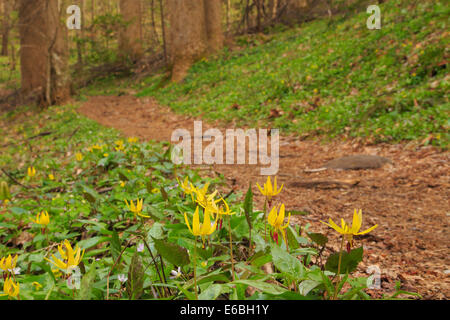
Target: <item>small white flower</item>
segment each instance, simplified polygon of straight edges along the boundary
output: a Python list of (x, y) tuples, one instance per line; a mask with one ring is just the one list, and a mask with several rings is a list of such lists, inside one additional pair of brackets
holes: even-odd
[(170, 186), (166, 189), (171, 190), (176, 188), (180, 185), (176, 184), (172, 186)]
[(144, 250), (144, 245), (145, 244), (141, 243), (137, 246), (137, 252), (143, 252)]
[(181, 267), (177, 267), (179, 268), (176, 270), (171, 270), (171, 275), (173, 275), (169, 278), (171, 279), (175, 279), (181, 277), (182, 273), (181, 272)]
[(15, 275), (19, 275), (20, 273), (21, 268), (19, 267), (17, 267), (13, 269), (8, 269), (9, 272), (14, 274)]
[(126, 275), (124, 274), (120, 274), (119, 276), (118, 274), (118, 279), (121, 283), (125, 283), (128, 279)]

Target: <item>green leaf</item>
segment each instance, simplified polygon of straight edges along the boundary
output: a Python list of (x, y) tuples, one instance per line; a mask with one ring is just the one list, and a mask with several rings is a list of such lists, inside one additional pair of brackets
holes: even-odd
[(116, 230), (113, 230), (112, 237), (111, 235), (110, 242), (110, 251), (114, 261), (116, 261), (120, 255), (121, 250), (122, 250), (121, 246), (121, 242), (117, 232)]
[(18, 215), (27, 214), (28, 212), (28, 211), (22, 208), (18, 207), (10, 207), (9, 209), (13, 214)]
[(324, 246), (328, 241), (328, 239), (325, 235), (318, 233), (307, 233), (308, 236), (312, 241), (320, 246)]
[(196, 300), (195, 294), (190, 292), (190, 291), (182, 287), (177, 283), (176, 284), (176, 285), (181, 292), (185, 295), (188, 300)]
[(249, 187), (244, 200), (244, 205), (243, 205), (245, 216), (250, 230), (252, 227), (251, 215), (253, 212), (253, 195), (251, 186), (251, 182), (249, 185)]
[(90, 300), (92, 290), (96, 276), (97, 275), (95, 261), (90, 267), (89, 271), (83, 277), (81, 281), (80, 289), (78, 292), (76, 300)]
[(333, 285), (331, 281), (328, 277), (324, 272), (320, 271), (320, 275), (321, 277), (326, 290), (329, 297), (332, 297), (334, 294), (334, 289)]
[(56, 280), (54, 275), (52, 271), (50, 266), (47, 261), (43, 262), (34, 262), (34, 264), (38, 265), (40, 268), (49, 274), (51, 279), (56, 283)]
[(150, 215), (153, 220), (158, 221), (164, 218), (165, 218), (164, 214), (159, 211), (158, 209), (151, 205), (149, 205), (148, 207), (147, 205), (147, 210), (146, 214)]
[(171, 263), (176, 266), (182, 266), (186, 265), (190, 263), (189, 255), (186, 248), (184, 248), (178, 245), (173, 243), (167, 242), (167, 240), (163, 240), (157, 239), (152, 237), (155, 245), (156, 250), (158, 251), (161, 256)]
[[(227, 272), (223, 272), (222, 273), (220, 269), (218, 269), (208, 274), (207, 274), (197, 277), (197, 285), (210, 282), (219, 282), (228, 283), (230, 279), (226, 276)], [(183, 287), (183, 288), (187, 289), (192, 287), (194, 284), (194, 279), (192, 278), (187, 281)]]
[(119, 170), (118, 173), (120, 180), (125, 181), (129, 181), (129, 179), (125, 173), (121, 170)]
[(305, 280), (300, 283), (298, 288), (301, 295), (306, 295), (313, 289), (320, 285), (322, 282), (311, 280), (307, 279), (309, 280)]
[(305, 211), (304, 211), (293, 210), (288, 212), (292, 215), (308, 215), (309, 213)]
[(164, 237), (164, 225), (158, 222), (154, 222), (147, 235), (148, 239), (153, 238), (159, 239), (163, 239)]
[(286, 230), (287, 239), (289, 247), (292, 250), (294, 250), (300, 247), (300, 245), (297, 240), (296, 237), (295, 233), (290, 225)]
[[(340, 274), (350, 273), (356, 270), (358, 263), (362, 261), (363, 257), (363, 247), (361, 247), (354, 249), (349, 253), (342, 251), (341, 265), (340, 270)], [(338, 273), (339, 255), (339, 251), (330, 255), (325, 265), (325, 269), (334, 273)]]
[(285, 293), (287, 290), (281, 287), (274, 284), (256, 280), (236, 280), (232, 282), (229, 283), (232, 284), (243, 284), (249, 286), (251, 286), (265, 293), (274, 294), (272, 295), (277, 295)]
[(139, 254), (136, 251), (132, 258), (129, 268), (128, 274), (127, 289), (128, 295), (131, 300), (139, 299), (143, 293), (143, 289), (144, 279), (145, 274), (144, 269), (142, 265), (142, 260)]
[(256, 267), (260, 267), (269, 262), (272, 261), (272, 257), (271, 255), (267, 253), (267, 254), (263, 251), (258, 251), (248, 260), (252, 265)]
[(148, 181), (146, 184), (146, 189), (149, 194), (151, 194), (153, 189), (153, 186), (151, 181)]
[(223, 286), (219, 284), (213, 284), (209, 286), (208, 286), (206, 290), (202, 291), (198, 296), (199, 300), (215, 300), (222, 292), (222, 288)]
[(166, 202), (168, 199), (168, 195), (165, 189), (163, 188), (165, 187), (161, 187), (160, 189), (162, 197)]
[(79, 241), (78, 244), (81, 249), (88, 249), (92, 247), (97, 245), (102, 242), (107, 241), (111, 238), (110, 237), (100, 236), (96, 236), (98, 237), (94, 237)]
[(83, 184), (77, 184), (78, 188), (80, 188), (81, 186), (83, 196), (86, 200), (92, 204), (94, 204), (97, 200), (98, 199), (102, 197), (93, 189)]
[(295, 257), (294, 257), (287, 252), (276, 245), (272, 245), (271, 252), (272, 256), (275, 267), (287, 276), (296, 279), (302, 279), (304, 276), (304, 267), (300, 261)]

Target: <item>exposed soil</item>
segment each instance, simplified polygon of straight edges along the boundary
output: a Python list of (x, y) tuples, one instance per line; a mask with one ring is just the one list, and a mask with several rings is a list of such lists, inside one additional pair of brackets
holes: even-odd
[[(378, 265), (381, 272), (381, 290), (371, 290), (371, 294), (375, 296), (385, 293), (392, 292), (396, 281), (401, 281), (403, 289), (419, 293), (426, 299), (450, 299), (449, 232), (448, 220), (450, 216), (449, 193), (449, 153), (433, 147), (411, 144), (383, 144), (369, 145), (360, 140), (344, 141), (336, 140), (326, 143), (304, 140), (297, 136), (280, 136), (280, 164), (277, 176), (279, 184), (284, 183), (284, 188), (278, 199), (286, 205), (287, 209), (305, 211), (310, 214), (303, 216), (293, 216), (290, 223), (310, 224), (310, 230), (326, 233), (330, 238), (329, 247), (336, 251), (339, 242), (333, 230), (319, 222), (331, 218), (337, 222), (341, 217), (350, 222), (354, 208), (363, 208), (363, 229), (378, 223), (379, 228), (357, 240), (357, 244), (364, 244), (365, 258), (357, 272), (365, 273), (369, 265)], [(173, 130), (184, 128), (193, 132), (193, 123), (195, 119), (173, 113), (169, 108), (160, 106), (150, 98), (140, 99), (130, 96), (93, 96), (78, 109), (80, 113), (106, 126), (117, 128), (127, 136), (136, 136), (145, 140), (170, 141)], [(197, 166), (205, 175), (224, 174), (228, 184), (228, 190), (234, 188), (245, 193), (250, 181), (261, 185), (267, 178), (260, 175), (260, 165), (205, 165)], [(372, 154), (389, 158), (393, 162), (378, 169), (338, 171), (333, 170), (305, 173), (305, 169), (319, 168), (328, 161), (340, 157), (355, 154)], [(231, 126), (203, 121), (203, 130), (213, 127), (221, 130), (224, 135), (225, 129), (235, 129)], [(255, 186), (254, 190), (257, 207), (261, 208), (263, 199)]]

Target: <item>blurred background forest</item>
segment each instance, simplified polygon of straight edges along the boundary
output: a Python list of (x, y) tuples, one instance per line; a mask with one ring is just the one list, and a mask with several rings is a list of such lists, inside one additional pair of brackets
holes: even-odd
[[(192, 31), (196, 32), (205, 26), (199, 25), (199, 10), (204, 10), (206, 18), (204, 22), (212, 33), (218, 43), (212, 51), (220, 50), (224, 45), (231, 44), (233, 37), (261, 32), (268, 32), (270, 28), (280, 24), (293, 25), (325, 16), (346, 15), (365, 10), (370, 1), (354, 0), (322, 0), (318, 1), (304, 0), (215, 0), (181, 5), (176, 8), (176, 1), (166, 0), (77, 0), (34, 1), (0, 0), (1, 20), (1, 54), (0, 93), (4, 96), (21, 88), (20, 73), (22, 59), (33, 60), (32, 65), (52, 50), (56, 52), (67, 61), (68, 68), (63, 68), (70, 77), (70, 85), (75, 89), (85, 86), (96, 78), (112, 74), (130, 75), (139, 73), (139, 78), (165, 66), (172, 66), (175, 62), (171, 57), (171, 40), (179, 41), (186, 45), (191, 42), (200, 42), (201, 38), (199, 34), (188, 34)], [(70, 14), (65, 11), (71, 5), (77, 5), (81, 10), (81, 28), (77, 30), (70, 30), (65, 26)], [(49, 48), (53, 45), (52, 38), (57, 33), (58, 42), (61, 49)], [(26, 37), (39, 30), (40, 34)], [(25, 48), (21, 52), (21, 42)], [(176, 40), (175, 33), (181, 37)], [(42, 82), (51, 82), (48, 78)], [(198, 43), (191, 46), (202, 46)], [(171, 24), (176, 30), (170, 29)], [(39, 50), (31, 47), (35, 45)]]

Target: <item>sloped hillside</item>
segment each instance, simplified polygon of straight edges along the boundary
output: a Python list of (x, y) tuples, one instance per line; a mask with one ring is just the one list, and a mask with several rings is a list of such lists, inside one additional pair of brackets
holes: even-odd
[(444, 1), (389, 1), (381, 5), (382, 30), (370, 30), (365, 26), (369, 14), (362, 12), (350, 18), (336, 17), (332, 20), (326, 19), (311, 22), (293, 29), (270, 30), (267, 34), (238, 38), (233, 47), (214, 59), (201, 61), (193, 67), (187, 79), (181, 84), (166, 83), (164, 73), (146, 79), (139, 96), (155, 96), (160, 103), (168, 105), (178, 112), (201, 115), (205, 118), (235, 121), (238, 125), (267, 126), (282, 128), (289, 132), (311, 135), (325, 134), (329, 136), (362, 136), (374, 141), (396, 142), (402, 140), (420, 139), (420, 143), (444, 146), (448, 145), (448, 65), (448, 22), (449, 10)]

